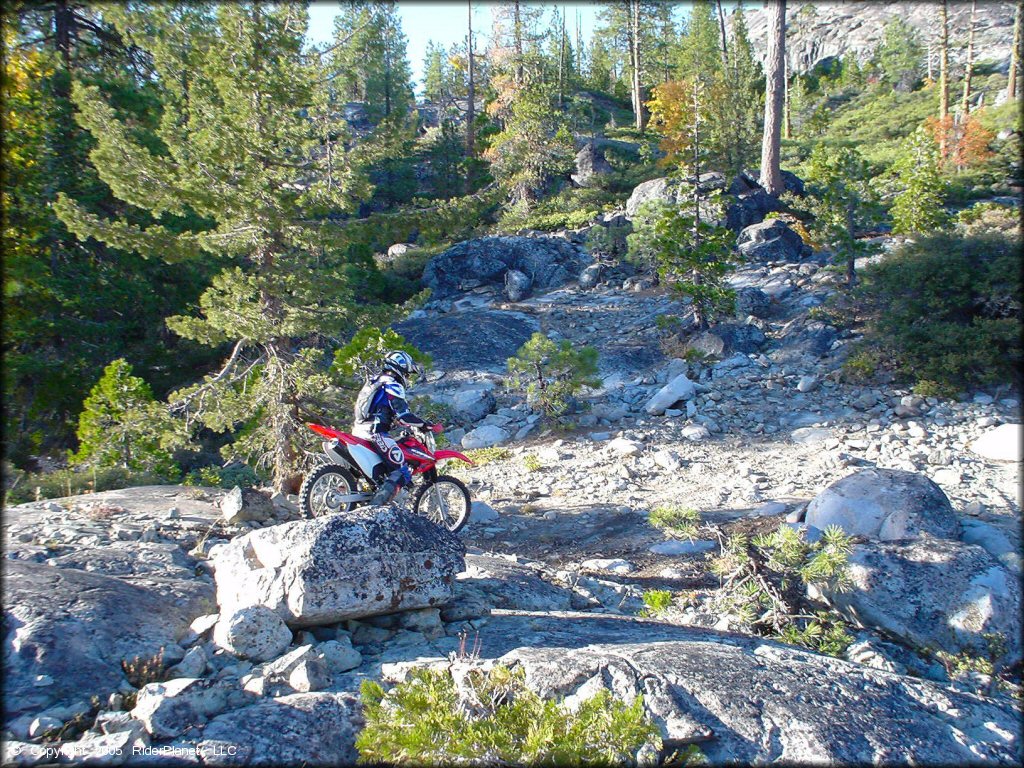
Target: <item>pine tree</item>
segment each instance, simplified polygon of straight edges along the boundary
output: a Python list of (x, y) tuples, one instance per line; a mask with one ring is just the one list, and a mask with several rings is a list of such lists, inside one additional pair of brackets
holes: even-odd
[(921, 76), (924, 59), (924, 50), (915, 29), (901, 17), (895, 15), (887, 23), (883, 32), (883, 38), (876, 49), (874, 57), (881, 72), (883, 81), (899, 91), (910, 91)]
[[(322, 385), (317, 373), (318, 352), (301, 348), (312, 337), (340, 338), (355, 319), (345, 268), (345, 238), (325, 249), (319, 214), (329, 210), (351, 212), (370, 190), (357, 162), (358, 146), (346, 152), (344, 124), (332, 120), (324, 91), (315, 88), (326, 76), (317, 59), (302, 55), (306, 23), (305, 8), (289, 4), (277, 6), (221, 4), (211, 13), (188, 6), (156, 6), (141, 16), (128, 7), (118, 12), (119, 28), (152, 54), (166, 104), (158, 135), (167, 151), (157, 153), (140, 144), (95, 87), (76, 83), (74, 94), (80, 120), (98, 144), (91, 156), (99, 174), (119, 198), (155, 217), (148, 227), (93, 215), (66, 195), (58, 198), (57, 214), (80, 238), (92, 237), (119, 248), (170, 261), (192, 259), (205, 252), (224, 266), (200, 300), (199, 315), (170, 317), (167, 325), (180, 336), (214, 347), (230, 347), (231, 353), (221, 371), (171, 397), (182, 411), (218, 432), (244, 427), (233, 449), (269, 467), (276, 487), (284, 487), (297, 462), (304, 396)], [(190, 211), (202, 218), (206, 225), (175, 233), (171, 224)]]
[(707, 83), (713, 73), (721, 72), (722, 65), (719, 27), (714, 6), (709, 0), (695, 0), (691, 7), (686, 32), (680, 38), (677, 60), (677, 74), (680, 79), (687, 80), (698, 78)]
[(449, 82), (445, 58), (445, 52), (443, 47), (436, 44), (433, 40), (429, 40), (427, 44), (423, 67), (424, 75), (424, 99), (429, 102), (442, 106), (448, 101), (450, 95), (447, 89)]
[(782, 113), (785, 85), (785, 36), (786, 0), (778, 0), (770, 8), (769, 17), (768, 44), (765, 62), (766, 88), (765, 105), (759, 183), (770, 194), (778, 195), (784, 191), (780, 168), (781, 154), (780, 149)]
[(393, 115), (404, 116), (414, 101), (411, 79), (411, 70), (407, 57), (407, 41), (402, 29), (396, 5), (393, 0), (350, 0), (345, 3), (343, 12), (335, 18), (335, 40), (331, 67), (336, 76), (336, 83), (345, 99), (365, 102), (367, 115), (373, 124)]
[(79, 450), (70, 457), (73, 464), (106, 467), (118, 466), (137, 472), (149, 472), (174, 480), (180, 472), (173, 460), (171, 448), (180, 446), (182, 437), (163, 407), (155, 400), (148, 383), (132, 374), (132, 368), (124, 359), (117, 359), (106, 367), (103, 374), (86, 399), (78, 423)]
[(905, 149), (892, 168), (897, 174), (901, 190), (894, 199), (891, 212), (893, 220), (893, 232), (899, 234), (928, 234), (948, 224), (948, 218), (942, 205), (946, 185), (940, 173), (938, 148), (934, 139), (925, 128), (920, 127), (905, 141)]
[(870, 173), (866, 162), (857, 150), (849, 147), (831, 148), (820, 142), (814, 147), (808, 160), (805, 179), (808, 189), (807, 202), (814, 216), (811, 232), (815, 239), (831, 246), (839, 262), (846, 263), (847, 285), (852, 286), (856, 280), (855, 261), (858, 256), (867, 252), (867, 246), (857, 237), (874, 214), (877, 203), (876, 195), (870, 184)]

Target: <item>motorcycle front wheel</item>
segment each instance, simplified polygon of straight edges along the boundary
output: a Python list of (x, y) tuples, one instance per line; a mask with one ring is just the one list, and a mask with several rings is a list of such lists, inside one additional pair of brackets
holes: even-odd
[(344, 467), (334, 464), (326, 464), (318, 467), (306, 477), (301, 487), (299, 497), (300, 508), (304, 517), (313, 518), (348, 511), (356, 506), (356, 502), (342, 502), (337, 500), (338, 496), (355, 493), (357, 489), (357, 481), (350, 471)]
[(465, 485), (457, 478), (441, 474), (436, 479), (421, 486), (416, 493), (413, 508), (414, 513), (423, 516), (455, 533), (459, 531), (469, 519), (471, 508), (470, 494)]

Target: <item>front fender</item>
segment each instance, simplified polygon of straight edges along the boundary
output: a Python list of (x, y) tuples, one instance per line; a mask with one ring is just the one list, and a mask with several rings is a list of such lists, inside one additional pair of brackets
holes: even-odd
[(437, 462), (446, 459), (457, 459), (471, 465), (475, 463), (463, 454), (459, 452), (451, 450), (437, 450), (434, 455)]

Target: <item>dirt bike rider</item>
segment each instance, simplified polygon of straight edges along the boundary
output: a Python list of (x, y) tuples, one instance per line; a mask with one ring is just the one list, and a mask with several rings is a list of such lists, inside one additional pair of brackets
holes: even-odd
[(401, 449), (388, 433), (395, 425), (426, 428), (436, 433), (443, 431), (442, 424), (430, 424), (410, 411), (406, 398), (406, 387), (408, 379), (412, 374), (423, 374), (422, 369), (407, 352), (398, 350), (388, 352), (381, 361), (381, 372), (366, 382), (357, 396), (354, 412), (353, 434), (370, 440), (385, 463), (389, 473), (372, 500), (372, 505), (383, 505), (391, 501), (403, 485), (411, 481), (411, 474)]

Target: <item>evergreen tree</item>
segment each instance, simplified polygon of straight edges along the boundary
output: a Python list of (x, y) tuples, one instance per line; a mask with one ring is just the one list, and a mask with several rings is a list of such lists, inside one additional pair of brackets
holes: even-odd
[(906, 140), (904, 153), (898, 158), (893, 167), (897, 175), (901, 190), (894, 199), (891, 211), (893, 222), (893, 232), (899, 234), (930, 234), (948, 224), (948, 217), (942, 205), (946, 185), (940, 173), (938, 148), (934, 138), (921, 126)]
[(142, 379), (132, 375), (132, 367), (122, 358), (108, 365), (84, 402), (84, 409), (78, 421), (79, 450), (70, 457), (74, 464), (107, 467), (119, 466), (137, 472), (150, 472), (173, 480), (180, 472), (169, 449), (182, 444), (172, 438), (180, 437), (165, 408), (156, 401), (148, 384)]
[(806, 200), (814, 217), (811, 232), (815, 239), (830, 246), (840, 263), (845, 263), (848, 287), (855, 283), (855, 258), (868, 252), (868, 247), (857, 237), (873, 219), (877, 203), (876, 195), (870, 184), (870, 173), (866, 162), (857, 150), (849, 147), (831, 148), (820, 142), (814, 147), (808, 161), (805, 179), (808, 191)]
[(883, 81), (900, 91), (910, 91), (921, 76), (924, 62), (924, 49), (914, 28), (900, 16), (894, 16), (887, 23), (883, 32), (883, 38), (876, 49), (874, 57), (881, 72)]
[(447, 69), (447, 63), (445, 59), (445, 52), (443, 47), (430, 40), (427, 44), (423, 67), (424, 75), (424, 97), (426, 101), (439, 105), (444, 105), (450, 97), (448, 90), (450, 79)]
[(375, 123), (393, 115), (404, 116), (414, 102), (411, 80), (411, 70), (407, 57), (407, 40), (403, 32), (396, 5), (393, 0), (347, 0), (343, 12), (335, 18), (335, 40), (331, 67), (336, 76), (335, 80), (343, 99), (365, 102), (368, 118)]
[(722, 66), (719, 26), (715, 16), (714, 5), (708, 0), (695, 0), (691, 7), (686, 30), (680, 39), (677, 57), (677, 76), (684, 80), (700, 79), (706, 83), (710, 82), (712, 74), (721, 72)]
[[(269, 467), (276, 487), (284, 487), (297, 464), (303, 397), (322, 388), (316, 351), (301, 348), (312, 337), (340, 338), (352, 325), (354, 317), (345, 268), (344, 238), (334, 248), (325, 248), (317, 215), (328, 210), (352, 212), (370, 190), (356, 157), (359, 147), (346, 151), (345, 125), (332, 121), (324, 93), (314, 87), (326, 77), (318, 61), (301, 53), (307, 24), (305, 7), (289, 4), (278, 6), (221, 4), (211, 13), (188, 6), (157, 6), (140, 15), (128, 6), (118, 12), (119, 28), (152, 54), (166, 105), (158, 134), (165, 150), (156, 152), (136, 141), (131, 131), (95, 87), (77, 83), (73, 91), (80, 121), (97, 142), (91, 158), (101, 177), (120, 199), (156, 217), (149, 227), (93, 215), (65, 194), (57, 198), (57, 215), (81, 238), (89, 237), (154, 258), (180, 262), (205, 253), (221, 261), (223, 268), (200, 299), (199, 315), (170, 317), (167, 325), (179, 335), (213, 347), (230, 346), (231, 354), (219, 372), (171, 397), (180, 410), (218, 432), (243, 427), (233, 450)], [(176, 233), (170, 224), (193, 211), (205, 225)]]

